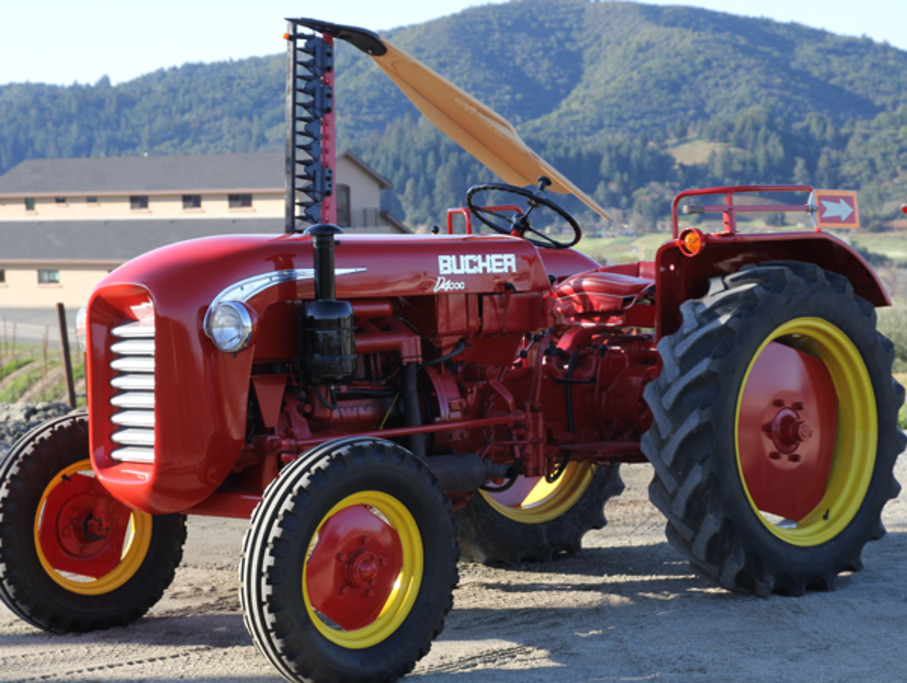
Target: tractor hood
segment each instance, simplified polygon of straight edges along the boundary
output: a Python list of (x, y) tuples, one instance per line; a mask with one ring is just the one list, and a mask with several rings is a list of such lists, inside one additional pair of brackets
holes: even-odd
[(295, 19), (295, 23), (348, 42), (372, 57), (377, 64), (412, 102), (432, 123), (506, 183), (523, 187), (537, 184), (539, 176), (546, 176), (552, 180), (550, 190), (563, 194), (572, 194), (605, 219), (609, 218), (606, 212), (589, 196), (526, 145), (512, 125), (500, 115), (405, 52), (371, 31), (360, 28), (338, 25), (313, 19)]
[[(186, 510), (210, 496), (230, 473), (245, 441), (249, 379), (257, 344), (274, 343), (265, 336), (237, 354), (219, 351), (204, 332), (205, 315), (213, 303), (225, 300), (244, 302), (256, 321), (263, 321), (288, 303), (314, 299), (315, 279), (312, 237), (304, 235), (235, 235), (200, 239), (170, 245), (138, 257), (110, 273), (95, 289), (87, 309), (89, 400), (92, 462), (99, 479), (116, 497), (134, 507), (157, 515)], [(505, 235), (443, 236), (342, 235), (335, 248), (337, 297), (353, 301), (378, 297), (404, 297), (448, 303), (456, 297), (487, 294), (547, 294), (550, 290), (548, 275), (537, 248), (524, 240)], [(122, 392), (142, 392), (153, 405), (153, 421), (136, 421), (137, 412), (122, 408)], [(285, 337), (295, 339), (295, 331), (287, 328)]]

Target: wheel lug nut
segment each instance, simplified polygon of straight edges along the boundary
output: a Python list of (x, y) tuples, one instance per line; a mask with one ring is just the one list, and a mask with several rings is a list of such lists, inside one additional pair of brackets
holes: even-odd
[(366, 588), (363, 592), (364, 596), (366, 597), (370, 597), (373, 593), (373, 589), (371, 588)]
[(784, 406), (784, 401), (781, 399), (776, 399), (772, 402), (774, 407), (779, 407), (779, 408)]
[(383, 557), (378, 557), (378, 562), (379, 566), (383, 567), (387, 564), (387, 560)]
[(362, 535), (360, 539), (361, 545), (366, 545), (368, 541), (368, 536), (366, 535)]
[(348, 586), (344, 584), (342, 584), (341, 586), (340, 584), (338, 591), (339, 595), (343, 595), (347, 592), (348, 588)]
[(805, 405), (802, 401), (798, 401), (793, 404), (793, 408), (798, 411), (802, 411), (805, 407)]
[(342, 552), (338, 552), (335, 557), (338, 562), (343, 562), (347, 559), (347, 555), (346, 554)]
[(796, 425), (796, 432), (797, 438), (801, 441), (805, 441), (813, 436), (812, 430), (809, 425), (803, 422)]
[(775, 451), (772, 451), (768, 454), (770, 459), (776, 460), (780, 459), (781, 456), (779, 452)]
[(801, 458), (800, 454), (798, 453), (793, 453), (788, 456), (788, 460), (795, 463), (800, 462)]
[(771, 423), (767, 423), (762, 426), (762, 431), (767, 432), (765, 433), (770, 433), (773, 431), (773, 427)]

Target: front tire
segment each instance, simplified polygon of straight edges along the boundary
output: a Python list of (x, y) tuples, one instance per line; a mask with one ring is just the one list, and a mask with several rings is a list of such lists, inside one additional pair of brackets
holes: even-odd
[(855, 295), (847, 279), (807, 263), (785, 262), (746, 268), (723, 278), (713, 278), (708, 295), (682, 304), (682, 328), (658, 342), (663, 367), (660, 377), (646, 388), (645, 397), (653, 412), (653, 425), (643, 438), (642, 449), (655, 467), (649, 498), (667, 516), (667, 539), (691, 559), (693, 566), (728, 589), (764, 595), (774, 592), (801, 595), (807, 588), (832, 589), (840, 572), (860, 570), (862, 546), (885, 533), (880, 518), (883, 505), (900, 491), (892, 470), (905, 441), (896, 420), (905, 392), (892, 378), (893, 344), (876, 332), (875, 308)]
[(87, 416), (83, 414), (64, 416), (41, 425), (21, 438), (0, 461), (0, 598), (17, 615), (38, 628), (58, 633), (89, 631), (127, 624), (139, 618), (159, 599), (174, 577), (186, 536), (185, 519), (182, 515), (155, 516), (132, 510), (112, 497), (95, 478), (89, 459)]
[(452, 591), (457, 582), (457, 551), (450, 501), (423, 462), (398, 445), (378, 439), (352, 438), (325, 443), (286, 467), (268, 489), (252, 517), (240, 566), (241, 598), (246, 625), (258, 648), (289, 681), (391, 681), (409, 672), (430, 647), (452, 605)]

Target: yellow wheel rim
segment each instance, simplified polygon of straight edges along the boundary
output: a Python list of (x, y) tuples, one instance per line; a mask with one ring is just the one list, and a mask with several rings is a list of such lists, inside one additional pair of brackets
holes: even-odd
[[(771, 533), (789, 544), (806, 547), (815, 546), (832, 540), (844, 530), (860, 509), (869, 486), (875, 464), (878, 424), (875, 397), (871, 380), (860, 352), (846, 334), (833, 324), (819, 318), (805, 317), (792, 320), (777, 327), (760, 346), (749, 365), (738, 395), (735, 425), (735, 440), (738, 472), (752, 510)], [(832, 460), (824, 495), (814, 510), (796, 522), (774, 519), (760, 510), (743, 474), (741, 458), (741, 406), (753, 369), (762, 353), (774, 341), (821, 360), (827, 370), (837, 396), (837, 429), (834, 436)]]
[(479, 491), (481, 495), (491, 507), (504, 517), (523, 524), (541, 524), (550, 522), (564, 515), (580, 500), (591, 484), (595, 473), (595, 466), (589, 463), (579, 462), (572, 462), (567, 464), (563, 473), (553, 482), (546, 481), (544, 477), (519, 477), (517, 481), (510, 489), (500, 492)]
[(56, 583), (68, 591), (87, 596), (106, 594), (124, 585), (138, 570), (144, 561), (150, 546), (153, 524), (153, 517), (145, 512), (132, 511), (119, 562), (114, 569), (97, 578), (55, 568), (47, 556), (41, 540), (42, 524), (52, 524), (54, 520), (44, 519), (48, 501), (55, 488), (64, 481), (76, 476), (93, 476), (90, 460), (86, 459), (69, 466), (57, 474), (44, 490), (35, 515), (33, 534), (38, 558), (47, 575)]
[[(336, 504), (319, 522), (317, 531), (308, 546), (302, 573), (302, 591), (307, 613), (318, 631), (331, 642), (349, 649), (364, 649), (382, 642), (398, 630), (408, 616), (419, 593), (424, 569), (423, 545), (418, 525), (407, 507), (395, 497), (380, 491), (361, 491), (346, 497)], [(335, 609), (341, 610), (367, 603), (361, 592), (369, 586), (345, 579), (354, 553), (349, 552), (347, 540), (335, 542), (334, 529), (329, 534), (326, 525), (343, 518), (351, 510), (365, 510), (371, 518), (368, 530), (342, 520), (340, 535), (345, 540), (375, 535), (374, 525), (384, 526), (383, 535), (394, 538), (395, 551), (385, 554), (394, 556), (379, 581), (389, 588), (387, 596), (377, 606), (376, 616), (367, 617), (368, 624), (359, 628), (346, 629), (317, 608), (320, 595), (346, 592), (347, 603), (337, 602)], [(335, 560), (344, 567), (331, 575), (331, 569), (319, 570), (315, 565), (323, 566), (322, 557), (329, 563)], [(330, 575), (336, 580), (336, 584), (322, 578)]]

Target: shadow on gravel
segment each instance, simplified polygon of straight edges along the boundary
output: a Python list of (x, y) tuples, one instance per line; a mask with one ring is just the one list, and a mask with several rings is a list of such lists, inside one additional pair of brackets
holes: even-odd
[(127, 644), (135, 645), (184, 647), (189, 646), (203, 646), (207, 648), (227, 648), (239, 645), (250, 645), (252, 641), (245, 628), (241, 614), (203, 614), (153, 617), (147, 616), (130, 625), (86, 633), (58, 635), (37, 630), (10, 634), (0, 632), (0, 646), (42, 646), (59, 649), (86, 644), (93, 646)]
[[(907, 566), (903, 562), (907, 533), (897, 531), (866, 547), (864, 572), (841, 576), (837, 592), (811, 593), (799, 599), (775, 596), (764, 599), (723, 591), (699, 575), (664, 541), (645, 545), (588, 548), (575, 555), (504, 571), (462, 562), (463, 590), (473, 603), (453, 608), (435, 648), (407, 680), (509, 683), (604, 680), (899, 680), (904, 670), (900, 654), (907, 645), (903, 622), (907, 609)], [(39, 658), (42, 652), (90, 649), (101, 662), (118, 658), (117, 644), (147, 646), (150, 667), (141, 680), (155, 680), (153, 658), (198, 657), (211, 649), (226, 658), (229, 647), (255, 657), (238, 609), (202, 605), (180, 607), (176, 613), (149, 616), (132, 625), (89, 634), (56, 636), (26, 629), (11, 634), (0, 632), (0, 663), (4, 657), (3, 647), (18, 647)], [(277, 682), (263, 657), (253, 676), (240, 679), (248, 683)], [(213, 683), (241, 680), (227, 676), (195, 677), (187, 673), (185, 680)], [(115, 682), (136, 680), (105, 671), (96, 680)], [(789, 669), (794, 660), (802, 667)]]
[[(591, 584), (585, 581), (576, 582), (539, 580), (496, 582), (471, 581), (471, 585), (481, 585), (507, 592), (516, 593), (543, 590), (595, 591), (607, 586), (610, 591), (626, 595), (632, 594), (637, 588), (644, 589), (656, 581), (663, 586), (670, 586), (679, 592), (718, 589), (714, 581), (697, 573), (685, 558), (665, 541), (646, 545), (587, 548), (576, 554), (560, 556), (546, 562), (526, 562), (510, 570), (494, 568), (512, 577), (521, 573), (551, 576), (562, 579), (566, 576), (587, 577), (602, 577), (602, 584)], [(837, 591), (855, 583), (873, 584), (878, 577), (876, 571), (883, 571), (879, 565), (893, 556), (903, 557), (907, 544), (907, 533), (889, 529), (883, 538), (866, 543), (862, 555), (864, 569), (855, 573), (845, 572), (838, 575)], [(461, 574), (471, 574), (470, 569), (483, 566), (463, 560)], [(719, 594), (740, 595), (719, 589)], [(807, 593), (822, 592), (809, 589)]]
[(560, 556), (545, 562), (525, 562), (516, 569), (548, 574), (568, 574), (580, 576), (617, 576), (640, 573), (658, 573), (691, 575), (689, 564), (683, 560), (682, 556), (665, 541), (643, 545), (584, 548), (578, 553)]

